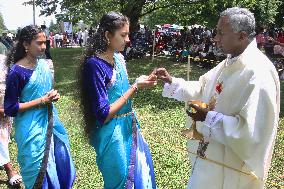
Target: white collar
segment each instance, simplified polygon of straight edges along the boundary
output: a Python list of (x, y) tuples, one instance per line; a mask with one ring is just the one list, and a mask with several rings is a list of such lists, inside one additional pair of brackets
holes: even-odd
[(227, 57), (226, 66), (232, 65), (234, 63), (238, 60), (241, 55), (231, 58), (231, 57), (230, 53)]
[(257, 47), (256, 43), (256, 39), (254, 39), (247, 47), (244, 51), (243, 53), (238, 56), (231, 58), (231, 54), (230, 53), (227, 57), (226, 66), (232, 65), (234, 63), (240, 58), (250, 53), (248, 52), (251, 52), (251, 49), (255, 49)]

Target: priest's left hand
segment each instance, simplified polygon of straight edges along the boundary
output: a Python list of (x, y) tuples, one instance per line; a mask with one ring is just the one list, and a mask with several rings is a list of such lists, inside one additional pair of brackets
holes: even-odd
[(205, 121), (207, 114), (209, 110), (205, 108), (203, 108), (197, 105), (193, 104), (189, 104), (189, 107), (194, 108), (196, 111), (196, 113), (188, 112), (190, 111), (186, 110), (187, 114), (195, 121)]

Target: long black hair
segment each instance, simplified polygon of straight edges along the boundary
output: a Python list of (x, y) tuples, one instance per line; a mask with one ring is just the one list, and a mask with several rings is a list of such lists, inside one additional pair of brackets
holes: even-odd
[(100, 21), (99, 26), (96, 33), (92, 36), (87, 43), (87, 46), (84, 54), (81, 60), (78, 73), (78, 85), (80, 102), (80, 106), (83, 114), (84, 124), (84, 129), (87, 137), (89, 138), (92, 130), (94, 129), (96, 120), (94, 115), (91, 110), (91, 99), (85, 87), (84, 89), (85, 84), (84, 75), (84, 66), (87, 59), (97, 54), (100, 54), (106, 52), (108, 46), (108, 42), (105, 36), (105, 32), (107, 31), (111, 34), (114, 35), (116, 31), (122, 28), (125, 24), (129, 24), (129, 19), (125, 16), (120, 13), (116, 12), (110, 12), (102, 16)]
[(10, 53), (7, 55), (6, 64), (7, 68), (9, 69), (11, 65), (15, 64), (17, 62), (21, 59), (25, 57), (27, 53), (25, 47), (24, 48), (24, 43), (25, 41), (28, 45), (29, 44), (33, 41), (32, 40), (36, 39), (38, 34), (44, 31), (41, 30), (41, 29), (36, 26), (28, 25), (21, 29), (20, 33), (19, 31), (18, 41), (15, 46), (11, 49)]

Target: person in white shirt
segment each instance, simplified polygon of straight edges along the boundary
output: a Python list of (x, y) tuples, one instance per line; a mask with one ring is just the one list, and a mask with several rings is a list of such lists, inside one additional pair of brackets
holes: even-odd
[(59, 47), (59, 40), (60, 36), (57, 32), (54, 37), (55, 42), (55, 46), (58, 47)]
[(83, 41), (83, 33), (81, 29), (80, 29), (77, 35), (78, 35), (78, 38), (80, 46), (82, 47), (83, 43), (82, 45)]
[(88, 32), (87, 27), (83, 33), (82, 38), (83, 36), (83, 46), (86, 46), (87, 44), (87, 43), (89, 36), (88, 37), (89, 30)]
[(60, 33), (59, 38), (59, 47), (63, 47), (63, 40), (64, 36), (63, 33)]
[(45, 26), (47, 25), (41, 25), (41, 29), (44, 31), (46, 38), (46, 46), (45, 53), (46, 59), (51, 59), (52, 61), (52, 57), (50, 51), (50, 45), (51, 47), (50, 43), (51, 45), (50, 40), (50, 34), (49, 29)]
[[(198, 81), (185, 81), (184, 79), (172, 77), (165, 68), (159, 68), (152, 72), (165, 82), (165, 84), (162, 95), (169, 98), (173, 98), (179, 101), (183, 101), (188, 102), (190, 108), (194, 108), (196, 112), (186, 111), (192, 119), (187, 120), (189, 128), (193, 119), (196, 124), (196, 129), (193, 133), (193, 140), (188, 140), (188, 149), (192, 168), (190, 177), (187, 188), (190, 189), (263, 189), (270, 165), (277, 132), (280, 108), (280, 87), (278, 75), (273, 64), (257, 47), (255, 37), (255, 19), (253, 14), (248, 9), (235, 7), (226, 10), (222, 12), (217, 27), (217, 33), (215, 40), (218, 46), (223, 52), (228, 55), (227, 59), (205, 74), (200, 77)], [(207, 108), (202, 108), (189, 100), (197, 100), (207, 104)], [(202, 138), (197, 133), (201, 134)]]

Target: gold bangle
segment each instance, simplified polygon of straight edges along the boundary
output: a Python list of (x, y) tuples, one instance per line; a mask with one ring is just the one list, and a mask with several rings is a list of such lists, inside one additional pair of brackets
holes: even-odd
[(126, 103), (127, 99), (122, 93), (122, 96), (121, 96), (125, 101)]
[(44, 98), (42, 96), (40, 100), (42, 105), (45, 105)]
[(132, 85), (131, 88), (134, 89), (135, 93), (138, 89), (137, 85)]

